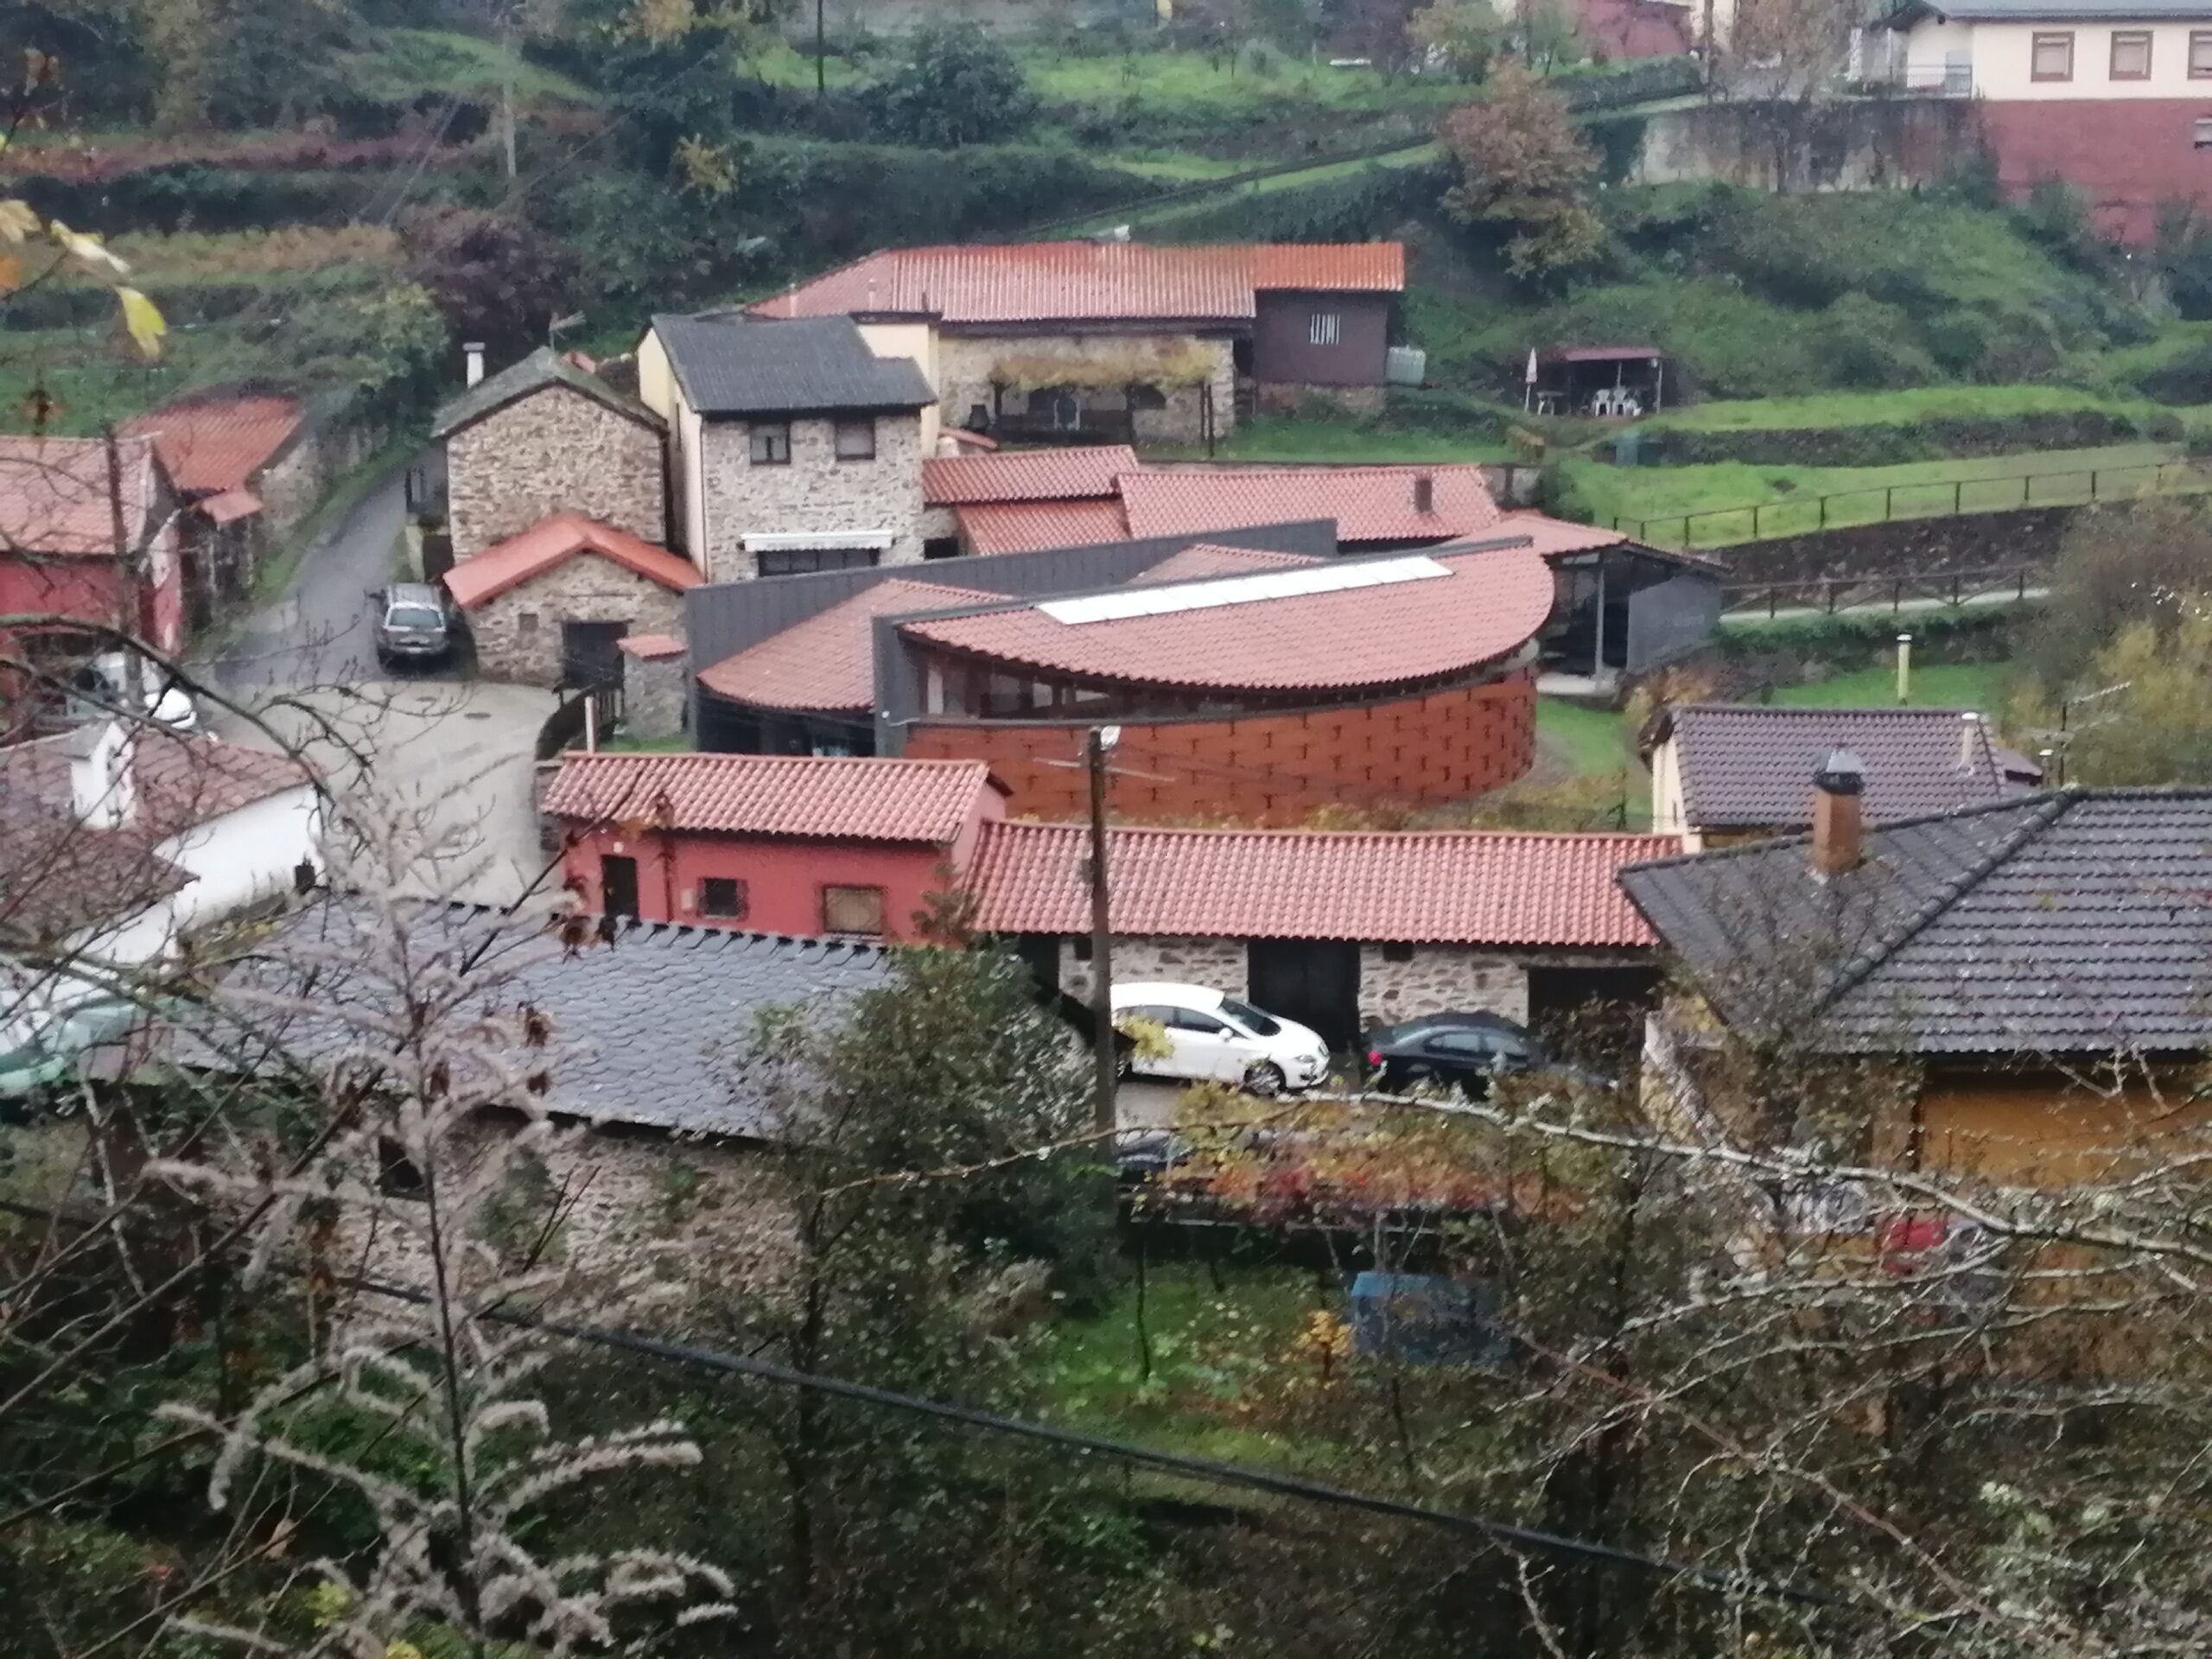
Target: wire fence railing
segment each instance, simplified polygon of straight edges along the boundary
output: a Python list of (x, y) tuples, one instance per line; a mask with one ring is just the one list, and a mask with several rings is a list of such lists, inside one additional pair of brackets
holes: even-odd
[(2015, 563), (2000, 566), (1920, 572), (1799, 578), (1726, 585), (1723, 590), (1723, 615), (1778, 617), (1787, 613), (1891, 611), (1895, 613), (2025, 600), (2040, 588), (2044, 570), (2038, 565)]
[(2048, 506), (2075, 505), (2212, 489), (2212, 463), (2184, 460), (2158, 463), (2060, 469), (1991, 477), (1877, 486), (1738, 506), (1641, 518), (1617, 514), (1608, 526), (1649, 544), (1681, 549), (1708, 549), (1897, 520), (1959, 516)]

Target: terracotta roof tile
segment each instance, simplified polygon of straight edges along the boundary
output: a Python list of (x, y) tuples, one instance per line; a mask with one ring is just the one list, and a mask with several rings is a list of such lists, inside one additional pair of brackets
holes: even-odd
[(179, 490), (188, 497), (243, 489), (295, 433), (304, 415), (300, 400), (285, 395), (253, 394), (184, 398), (137, 416), (121, 429), (125, 435), (150, 438), (162, 463)]
[(922, 463), (925, 504), (932, 505), (1063, 500), (1114, 497), (1117, 474), (1140, 470), (1135, 452), (1126, 444), (1013, 452), (1008, 451), (931, 459)]
[(994, 555), (1108, 543), (1132, 539), (1118, 499), (987, 504), (956, 507), (957, 522), (975, 554)]
[[(1502, 517), (1477, 467), (1470, 465), (1205, 468), (1142, 471), (1122, 478), (1121, 492), (1130, 537), (1141, 539), (1323, 518), (1336, 520), (1340, 543), (1452, 539), (1490, 530)], [(1431, 505), (1426, 512), (1415, 510), (1417, 481), (1430, 480)]]
[(1001, 596), (976, 590), (889, 578), (704, 670), (698, 677), (701, 683), (717, 695), (760, 707), (798, 710), (870, 710), (874, 702), (873, 622), (876, 617), (993, 601)]
[(202, 498), (194, 504), (196, 511), (216, 524), (227, 524), (263, 512), (264, 504), (257, 496), (245, 488), (232, 488)]
[(643, 821), (683, 831), (949, 845), (979, 809), (980, 798), (995, 786), (982, 761), (704, 753), (658, 754), (601, 753), (567, 757), (545, 794), (543, 810), (551, 816), (594, 821)]
[(1547, 556), (1619, 545), (1628, 539), (1622, 532), (1593, 525), (1556, 519), (1540, 512), (1523, 510), (1503, 513), (1497, 521), (1480, 532), (1484, 537), (1509, 535), (1528, 535), (1536, 550)]
[(696, 568), (675, 554), (622, 531), (575, 513), (560, 513), (543, 520), (528, 530), (455, 564), (442, 579), (455, 603), (471, 609), (575, 556), (587, 553), (604, 557), (666, 588), (679, 592), (697, 585), (702, 580)]
[[(1622, 866), (1677, 852), (1675, 836), (1446, 832), (1373, 833), (1117, 828), (1109, 830), (1109, 917), (1116, 935), (1276, 938), (1542, 947), (1630, 947), (1650, 944), (1653, 938), (1614, 880)], [(999, 932), (1085, 933), (1090, 927), (1084, 825), (1001, 822), (986, 825), (969, 880), (980, 900), (977, 926)]]
[(1140, 573), (1125, 585), (1135, 586), (1253, 574), (1313, 564), (1322, 562), (1306, 555), (1205, 544), (1189, 546)]
[[(1357, 563), (1441, 570), (1413, 580), (1072, 623), (1058, 620), (1040, 604), (1020, 609), (927, 619), (901, 625), (907, 636), (1004, 663), (1120, 683), (1246, 690), (1331, 690), (1433, 680), (1510, 655), (1540, 630), (1554, 606), (1554, 580), (1541, 556), (1527, 549), (1510, 549), (1432, 561), (1421, 555), (1389, 556)], [(1276, 572), (1208, 582), (1215, 599), (1282, 577)], [(1352, 563), (1334, 560), (1325, 568), (1342, 574)]]
[(626, 655), (642, 660), (655, 660), (683, 655), (686, 648), (684, 641), (671, 633), (649, 633), (639, 635), (627, 635), (617, 642), (617, 648)]
[(754, 306), (758, 315), (783, 317), (835, 315), (933, 316), (950, 324), (1103, 320), (1242, 321), (1255, 315), (1255, 292), (1264, 288), (1396, 293), (1405, 286), (1402, 244), (1231, 245), (1185, 247), (1055, 241), (1038, 244), (924, 247), (878, 252)]
[[(0, 435), (0, 553), (16, 548), (51, 556), (105, 557), (116, 553), (105, 446), (101, 440)], [(148, 439), (124, 438), (118, 443), (127, 534), (138, 543), (154, 529), (149, 519), (162, 495), (155, 448)]]

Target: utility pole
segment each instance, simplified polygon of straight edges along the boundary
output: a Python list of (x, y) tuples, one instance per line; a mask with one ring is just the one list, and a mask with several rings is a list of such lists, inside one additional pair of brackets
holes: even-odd
[(815, 36), (817, 102), (826, 96), (826, 48), (825, 0), (816, 0), (815, 13)]
[(518, 177), (517, 138), (514, 110), (514, 66), (515, 40), (512, 7), (507, 14), (502, 31), (502, 114), (505, 174), (511, 183)]
[(1103, 1135), (1116, 1129), (1116, 1038), (1112, 1018), (1109, 906), (1106, 824), (1107, 756), (1119, 736), (1120, 728), (1092, 728), (1088, 734), (1086, 746), (1090, 829), (1090, 868), (1092, 944), (1095, 1088), (1095, 1128)]
[(124, 644), (122, 683), (118, 689), (119, 699), (132, 719), (147, 711), (148, 702), (143, 679), (143, 658), (134, 646), (140, 637), (138, 557), (128, 529), (123, 493), (123, 470), (118, 438), (112, 423), (103, 429), (111, 533), (116, 561), (118, 628)]

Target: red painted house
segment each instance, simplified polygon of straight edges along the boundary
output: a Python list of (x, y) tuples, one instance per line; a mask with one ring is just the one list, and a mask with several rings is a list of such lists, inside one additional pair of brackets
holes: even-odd
[(543, 809), (563, 828), (565, 883), (586, 910), (655, 921), (739, 927), (770, 934), (915, 939), (915, 914), (970, 863), (982, 823), (1004, 817), (1004, 791), (981, 761), (769, 755), (602, 753), (568, 756), (546, 792)]

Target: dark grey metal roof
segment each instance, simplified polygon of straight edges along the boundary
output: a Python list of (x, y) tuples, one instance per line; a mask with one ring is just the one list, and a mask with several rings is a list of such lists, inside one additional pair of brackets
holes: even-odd
[(549, 348), (540, 347), (521, 360), (490, 376), (440, 406), (431, 434), (432, 440), (442, 439), (509, 404), (550, 386), (561, 385), (582, 393), (616, 412), (663, 431), (666, 423), (646, 405), (621, 393)]
[[(755, 1015), (776, 1006), (833, 1010), (843, 998), (888, 982), (890, 957), (873, 945), (640, 922), (620, 923), (608, 937), (565, 949), (540, 918), (524, 918), (474, 906), (424, 901), (408, 928), (410, 982), (435, 987), (454, 974), (467, 975), (457, 1007), (537, 1009), (550, 1024), (550, 1109), (607, 1123), (755, 1139), (778, 1139), (785, 1128), (769, 1103), (747, 1085), (738, 1067)], [(380, 963), (390, 948), (374, 932), (365, 901), (340, 898), (315, 904), (285, 919), (239, 972), (259, 991), (300, 986), (309, 971), (317, 976), (308, 1006), (371, 1009), (389, 1003), (396, 994)], [(361, 1034), (342, 1020), (291, 1012), (271, 1024), (266, 999), (218, 995), (172, 1050), (181, 1063), (258, 1070), (279, 1052), (308, 1062), (340, 1045), (358, 1045)]]
[(1811, 874), (1806, 836), (1630, 867), (1620, 876), (1624, 890), (1732, 1025), (1796, 1034), (1818, 1046), (1864, 1052), (2034, 1055), (2137, 1051), (2171, 1052), (2212, 1046), (2212, 789), (2050, 791), (1890, 824), (1867, 833), (1860, 867), (1825, 882)]
[(1844, 747), (1860, 756), (1866, 774), (1865, 809), (1870, 822), (1879, 823), (1942, 811), (2005, 795), (2013, 790), (1981, 720), (1967, 727), (1967, 710), (1934, 709), (1818, 709), (1750, 704), (1683, 704), (1666, 711), (1656, 734), (1674, 740), (1687, 823), (1699, 829), (1785, 829), (1810, 824), (1814, 776), (1830, 751)]
[(690, 406), (704, 416), (794, 415), (844, 410), (916, 410), (938, 400), (918, 365), (908, 358), (877, 358), (849, 316), (766, 321), (734, 313), (696, 315), (657, 315), (652, 322)]

